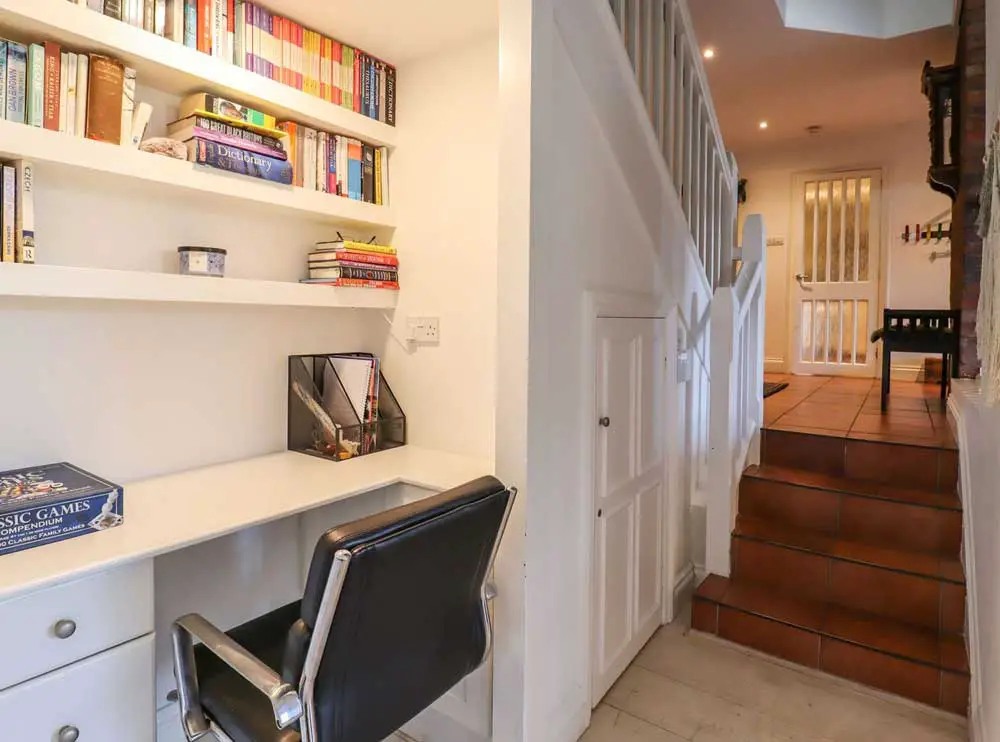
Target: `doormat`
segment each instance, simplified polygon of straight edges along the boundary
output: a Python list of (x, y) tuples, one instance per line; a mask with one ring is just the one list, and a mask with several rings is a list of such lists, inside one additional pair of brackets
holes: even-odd
[(783, 390), (788, 387), (788, 382), (764, 382), (764, 389), (763, 396), (766, 398)]

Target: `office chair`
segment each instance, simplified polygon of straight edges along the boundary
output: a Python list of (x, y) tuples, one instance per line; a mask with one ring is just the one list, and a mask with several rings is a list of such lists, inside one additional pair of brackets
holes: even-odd
[(493, 592), (487, 581), (516, 492), (489, 476), (426, 499), (334, 528), (318, 539), (302, 599), (224, 633), (195, 613), (176, 620), (172, 629), (174, 669), (183, 728), (188, 741), (217, 739), (226, 742), (381, 742), (485, 662), (493, 645), (488, 604)]

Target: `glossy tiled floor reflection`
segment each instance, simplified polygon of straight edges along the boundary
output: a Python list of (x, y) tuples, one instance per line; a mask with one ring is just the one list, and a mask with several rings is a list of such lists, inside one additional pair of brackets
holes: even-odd
[(864, 440), (956, 449), (947, 420), (947, 416), (938, 385), (896, 381), (892, 383), (888, 411), (883, 415), (880, 410), (880, 382), (875, 379), (863, 379), (765, 374), (765, 381), (787, 381), (790, 387), (765, 399), (764, 428)]
[(958, 742), (969, 738), (964, 720), (879, 695), (848, 682), (778, 662), (701, 634), (688, 633), (686, 618), (660, 630), (594, 712), (591, 726), (580, 742), (920, 742)]

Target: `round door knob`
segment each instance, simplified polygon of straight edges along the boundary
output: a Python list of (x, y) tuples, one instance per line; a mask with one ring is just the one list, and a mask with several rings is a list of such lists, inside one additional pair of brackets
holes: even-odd
[[(77, 625), (75, 621), (68, 619), (61, 619), (55, 623), (53, 630), (55, 636), (60, 639), (67, 639), (73, 636), (77, 629)], [(62, 738), (60, 736), (60, 742), (63, 742)]]
[(68, 725), (63, 727), (58, 731), (57, 738), (58, 742), (76, 742), (79, 738), (79, 729), (74, 726)]
[(599, 419), (599, 425), (606, 428), (610, 427), (610, 418), (605, 416)]

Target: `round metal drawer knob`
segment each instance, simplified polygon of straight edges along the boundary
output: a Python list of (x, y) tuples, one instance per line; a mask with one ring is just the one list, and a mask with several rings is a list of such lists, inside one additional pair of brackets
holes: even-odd
[[(55, 636), (60, 639), (67, 639), (73, 636), (77, 629), (77, 625), (75, 621), (68, 619), (63, 619), (56, 622), (53, 629)], [(61, 736), (59, 742), (64, 742)]]
[(58, 731), (57, 738), (58, 742), (76, 742), (79, 738), (79, 729), (74, 726), (68, 725), (63, 727)]

